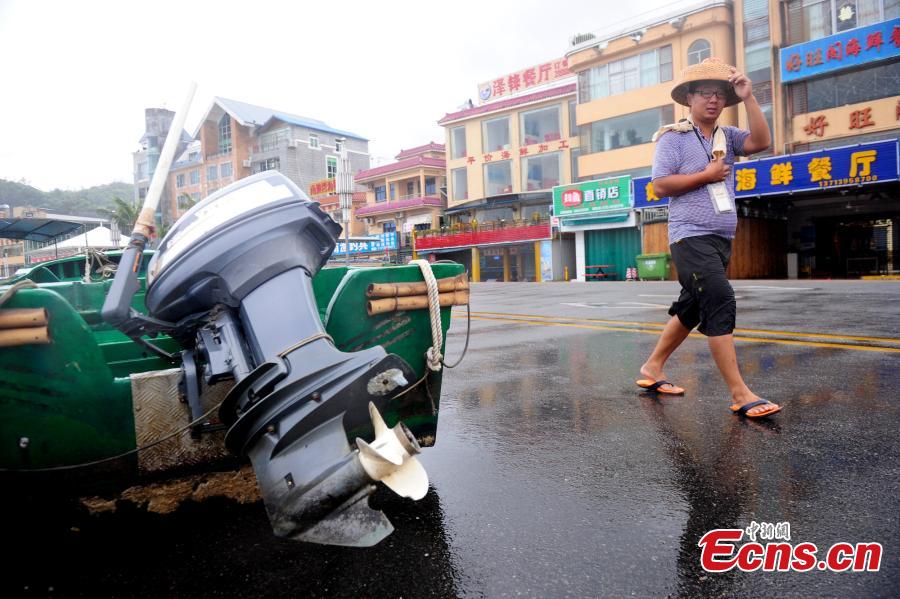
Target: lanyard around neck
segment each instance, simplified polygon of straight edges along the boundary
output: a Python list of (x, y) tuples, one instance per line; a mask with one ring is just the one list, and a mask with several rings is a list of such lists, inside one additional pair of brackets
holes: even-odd
[[(693, 130), (704, 152), (707, 156), (710, 162), (714, 159), (707, 149), (698, 131), (698, 127), (692, 123)], [(716, 126), (713, 130), (710, 143), (712, 144), (719, 126)]]

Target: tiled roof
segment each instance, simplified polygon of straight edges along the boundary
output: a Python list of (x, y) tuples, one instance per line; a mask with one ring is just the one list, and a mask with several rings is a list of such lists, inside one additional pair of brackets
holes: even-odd
[(397, 211), (420, 206), (428, 206), (443, 207), (443, 201), (437, 197), (421, 197), (417, 198), (413, 198), (391, 202), (372, 204), (357, 209), (356, 214), (361, 215), (376, 214)]
[(447, 114), (437, 122), (442, 125), (449, 122), (506, 109), (525, 104), (575, 93), (576, 89), (576, 84), (572, 83), (564, 86), (553, 88), (487, 104)]
[(357, 181), (368, 179), (391, 173), (418, 167), (420, 166), (446, 169), (446, 161), (442, 159), (432, 158), (420, 156), (410, 158), (386, 165), (365, 170), (359, 171), (354, 178)]
[(220, 106), (239, 121), (243, 125), (252, 125), (263, 126), (274, 118), (287, 122), (312, 129), (367, 141), (364, 137), (354, 133), (333, 128), (323, 121), (251, 104), (221, 97), (215, 97), (214, 102)]
[(401, 160), (415, 155), (430, 152), (445, 152), (445, 145), (433, 142), (406, 150), (401, 150), (401, 152), (394, 157), (398, 160)]

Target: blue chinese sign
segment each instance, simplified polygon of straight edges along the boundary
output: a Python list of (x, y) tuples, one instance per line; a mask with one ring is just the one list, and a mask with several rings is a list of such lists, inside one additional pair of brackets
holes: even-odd
[[(734, 168), (735, 194), (737, 198), (791, 193), (829, 188), (862, 185), (898, 180), (898, 140), (890, 140), (840, 148), (833, 148), (803, 153), (769, 157), (736, 164)], [(668, 205), (668, 198), (658, 198), (653, 192), (650, 176), (634, 179), (635, 208), (640, 209)]]
[[(397, 248), (397, 236), (396, 232), (389, 232), (378, 235), (378, 239), (353, 240), (349, 241), (350, 254), (378, 253), (388, 250), (393, 250)], [(337, 241), (333, 256), (347, 255), (346, 243), (342, 241)]]
[(827, 37), (780, 49), (781, 83), (788, 83), (873, 62), (900, 56), (900, 18), (898, 18), (869, 26), (856, 28)]

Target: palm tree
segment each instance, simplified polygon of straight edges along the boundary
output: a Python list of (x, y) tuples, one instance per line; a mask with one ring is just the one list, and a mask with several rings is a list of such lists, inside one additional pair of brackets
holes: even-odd
[(118, 197), (113, 197), (114, 209), (104, 208), (98, 208), (97, 212), (107, 217), (116, 224), (121, 232), (126, 233), (131, 231), (138, 217), (140, 207), (135, 202), (129, 203), (124, 201)]

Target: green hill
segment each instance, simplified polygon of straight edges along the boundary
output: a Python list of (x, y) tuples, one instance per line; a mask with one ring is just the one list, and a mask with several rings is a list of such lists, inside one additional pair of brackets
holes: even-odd
[(31, 206), (44, 209), (52, 213), (82, 216), (97, 216), (97, 208), (115, 209), (113, 198), (117, 197), (130, 203), (134, 196), (134, 187), (131, 183), (118, 182), (72, 191), (56, 189), (47, 193), (25, 184), (6, 180), (0, 178), (0, 204), (8, 204), (13, 207), (22, 206)]

